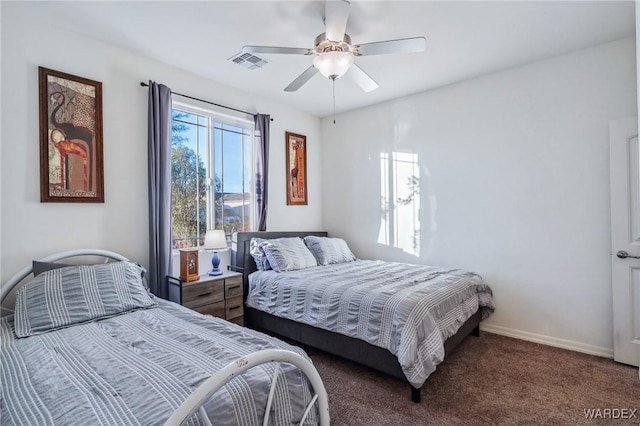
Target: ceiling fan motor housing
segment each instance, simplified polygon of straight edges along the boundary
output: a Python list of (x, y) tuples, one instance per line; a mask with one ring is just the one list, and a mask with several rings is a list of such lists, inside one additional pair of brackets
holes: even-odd
[(352, 53), (351, 43), (351, 39), (349, 35), (345, 33), (342, 41), (334, 41), (326, 39), (326, 33), (322, 33), (316, 37), (314, 41), (315, 49), (316, 53), (333, 52), (337, 51), (340, 52), (345, 52)]

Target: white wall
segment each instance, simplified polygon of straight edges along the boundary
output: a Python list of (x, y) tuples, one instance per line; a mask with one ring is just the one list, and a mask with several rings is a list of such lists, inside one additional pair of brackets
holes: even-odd
[[(493, 331), (606, 356), (612, 353), (612, 302), (611, 298), (608, 127), (609, 119), (637, 114), (634, 38), (629, 38), (339, 115), (335, 126), (329, 118), (323, 120), (323, 206), (324, 228), (332, 234), (345, 237), (359, 257), (398, 260), (462, 268), (480, 273), (494, 290), (497, 310), (483, 326)], [(395, 248), (377, 243), (381, 218), (380, 195), (380, 153), (392, 151), (416, 153), (420, 163), (420, 254), (416, 257)]]
[[(32, 260), (62, 250), (84, 247), (97, 247), (117, 251), (144, 264), (148, 262), (147, 180), (147, 89), (140, 87), (139, 82), (151, 79), (167, 85), (176, 91), (247, 111), (269, 113), (275, 118), (271, 128), (271, 137), (268, 229), (321, 229), (320, 120), (277, 103), (227, 87), (117, 47), (53, 26), (51, 22), (39, 22), (22, 14), (11, 2), (2, 2), (2, 134), (1, 175), (2, 180), (1, 245), (2, 283)], [(38, 65), (103, 82), (105, 204), (39, 203)], [(305, 134), (309, 141), (308, 160), (309, 206), (286, 206), (285, 198), (285, 130)]]

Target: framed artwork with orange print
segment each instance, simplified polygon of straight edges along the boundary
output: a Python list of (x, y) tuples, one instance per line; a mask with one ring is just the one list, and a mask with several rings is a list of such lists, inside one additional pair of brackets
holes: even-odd
[(306, 153), (307, 147), (306, 136), (290, 132), (286, 132), (286, 165), (287, 175), (286, 179), (287, 185), (287, 205), (307, 205), (307, 174)]
[(102, 83), (73, 75), (45, 68), (39, 66), (40, 160), (40, 186), (41, 202), (104, 202), (102, 135)]

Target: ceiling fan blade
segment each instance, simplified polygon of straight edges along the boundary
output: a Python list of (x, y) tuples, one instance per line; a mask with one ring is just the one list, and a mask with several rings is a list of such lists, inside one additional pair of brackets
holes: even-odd
[(284, 91), (289, 92), (296, 91), (302, 86), (318, 72), (318, 68), (317, 70), (313, 65), (308, 68), (285, 88)]
[(353, 64), (347, 72), (347, 76), (353, 81), (365, 92), (370, 92), (378, 88), (379, 86), (368, 74), (355, 64)]
[(278, 54), (290, 54), (309, 55), (315, 53), (312, 49), (302, 48), (281, 47), (261, 46), (244, 46), (242, 50), (243, 53), (255, 53)]
[(414, 38), (410, 38), (369, 43), (354, 46), (355, 54), (359, 56), (364, 55), (374, 55), (396, 53), (406, 53), (423, 52), (426, 48), (426, 39), (423, 37), (418, 37)]
[(326, 0), (325, 5), (325, 28), (326, 38), (331, 41), (339, 42), (343, 40), (349, 15), (350, 2), (346, 0)]

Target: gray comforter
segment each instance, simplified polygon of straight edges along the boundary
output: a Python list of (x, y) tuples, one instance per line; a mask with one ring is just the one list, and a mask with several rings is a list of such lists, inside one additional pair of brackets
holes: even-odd
[(396, 356), (409, 382), (419, 388), (444, 358), (444, 341), (455, 333), (464, 322), (480, 308), (484, 319), (494, 310), (492, 292), (479, 275), (459, 270), (378, 261), (358, 260), (358, 261), (278, 273), (271, 270), (254, 272), (250, 277), (247, 305), (267, 313), (360, 339), (388, 350)]
[[(240, 357), (261, 349), (272, 348), (289, 349), (306, 356), (302, 350), (260, 333), (232, 324), (220, 319), (202, 315), (172, 303), (158, 300), (160, 307), (131, 312), (107, 319), (21, 339), (14, 337), (12, 316), (3, 318), (0, 324), (1, 409), (0, 416), (2, 425), (161, 425), (193, 390), (216, 371)], [(227, 384), (205, 405), (208, 415), (216, 425), (261, 425), (275, 363), (269, 363), (250, 370)], [(311, 396), (312, 389), (299, 369), (284, 363), (275, 394), (271, 418), (274, 425), (297, 424)], [(306, 424), (317, 424), (317, 415), (312, 413)], [(190, 424), (202, 424), (195, 415)]]

